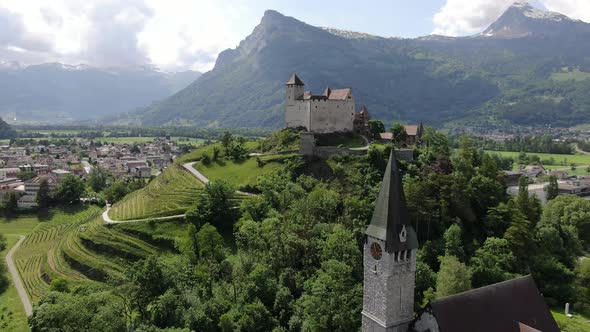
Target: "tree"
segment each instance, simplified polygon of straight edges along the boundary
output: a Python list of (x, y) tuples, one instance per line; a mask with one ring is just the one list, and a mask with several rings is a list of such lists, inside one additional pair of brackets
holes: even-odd
[(48, 207), (51, 203), (52, 199), (49, 184), (47, 179), (45, 179), (41, 181), (37, 194), (36, 198), (36, 202), (40, 208), (44, 208)]
[(452, 224), (445, 232), (443, 237), (445, 244), (445, 256), (454, 256), (460, 260), (464, 258), (464, 252), (462, 244), (461, 235), (462, 232), (460, 226), (456, 224)]
[(6, 241), (6, 239), (4, 235), (0, 233), (0, 251), (1, 251), (5, 250), (7, 246)]
[(471, 271), (454, 256), (444, 256), (439, 258), (440, 262), (440, 270), (437, 275), (436, 288), (436, 297), (440, 298), (466, 291), (471, 290)]
[(408, 136), (405, 128), (402, 124), (398, 123), (393, 123), (395, 124), (392, 124), (391, 130), (393, 137), (393, 141), (396, 143), (402, 143), (406, 141)]
[(83, 181), (79, 178), (75, 176), (71, 175), (66, 175), (61, 181), (57, 188), (56, 195), (59, 201), (68, 204), (73, 204), (78, 203), (81, 197), (85, 192), (85, 186)]
[(223, 181), (214, 181), (207, 184), (205, 188), (201, 193), (199, 197), (195, 209), (189, 210), (186, 217), (188, 221), (193, 222), (198, 228), (205, 223), (209, 223), (218, 227), (226, 227), (232, 225), (237, 218), (238, 209), (235, 201), (232, 199), (235, 191), (230, 185)]
[(105, 189), (103, 193), (105, 200), (112, 204), (118, 201), (124, 197), (128, 194), (129, 190), (127, 186), (124, 182), (120, 181), (115, 181), (111, 186)]
[(38, 175), (35, 172), (31, 171), (21, 171), (17, 173), (17, 178), (23, 182), (34, 178)]
[(544, 188), (546, 192), (546, 197), (548, 201), (552, 200), (558, 196), (558, 186), (557, 177), (553, 175), (552, 175), (550, 176), (549, 177), (549, 181), (548, 185)]
[(507, 240), (491, 237), (486, 239), (483, 246), (476, 251), (470, 262), (470, 268), (472, 272), (473, 282), (473, 287), (480, 287), (503, 281), (510, 279), (514, 276), (512, 272), (516, 263), (516, 259), (510, 249)]
[(578, 237), (585, 246), (590, 245), (590, 201), (574, 195), (560, 195), (548, 203), (543, 211), (540, 222), (541, 224), (558, 226), (559, 225), (569, 225), (574, 227), (578, 233)]
[(198, 252), (200, 257), (211, 261), (215, 261), (219, 262), (225, 258), (225, 252), (223, 239), (215, 227), (207, 223), (201, 227), (201, 228), (196, 235), (198, 248)]
[(578, 299), (575, 306), (579, 306), (582, 311), (590, 312), (590, 259), (588, 258), (581, 259), (575, 271), (576, 277), (576, 284), (578, 295)]
[(322, 267), (315, 274), (312, 278), (305, 282), (304, 292), (298, 302), (302, 308), (303, 324), (301, 330), (306, 331), (354, 331), (359, 329), (360, 325), (360, 317), (359, 313), (362, 306), (362, 285), (355, 282), (351, 275), (352, 267), (335, 260), (328, 260), (322, 264)]
[(94, 167), (91, 171), (88, 178), (88, 182), (91, 188), (96, 192), (100, 192), (106, 187), (108, 179), (108, 172), (104, 169), (100, 167)]
[(16, 193), (12, 192), (7, 192), (4, 196), (3, 200), (4, 202), (2, 207), (5, 213), (10, 214), (11, 214), (15, 213), (18, 209), (18, 201), (19, 197)]
[(383, 122), (378, 120), (369, 120), (368, 124), (371, 136), (372, 139), (376, 139), (379, 138), (379, 134), (385, 132), (385, 127)]

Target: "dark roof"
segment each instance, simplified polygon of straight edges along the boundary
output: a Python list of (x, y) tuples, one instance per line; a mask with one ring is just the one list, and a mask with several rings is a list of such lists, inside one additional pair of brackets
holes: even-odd
[(293, 74), (289, 80), (286, 84), (289, 85), (304, 85), (304, 84), (294, 72)]
[[(365, 232), (366, 235), (386, 241), (386, 251), (390, 253), (397, 251), (414, 249), (418, 248), (418, 242), (416, 234), (409, 221), (409, 216), (404, 195), (402, 180), (394, 155), (394, 151), (392, 150), (383, 180), (370, 225)], [(406, 239), (402, 243), (400, 234), (405, 226), (406, 232)]]
[(529, 275), (454, 295), (431, 301), (430, 306), (432, 313), (436, 319), (441, 332), (471, 332), (475, 331), (482, 332), (521, 332), (521, 324), (545, 332), (559, 332), (559, 329), (536, 285), (533, 278)]

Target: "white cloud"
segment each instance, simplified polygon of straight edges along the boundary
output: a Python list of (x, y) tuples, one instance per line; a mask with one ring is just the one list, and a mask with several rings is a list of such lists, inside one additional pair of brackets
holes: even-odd
[[(497, 19), (516, 0), (448, 0), (433, 17), (433, 21), (435, 28), (433, 33), (437, 34), (453, 36), (464, 35), (469, 35), (481, 32)], [(558, 12), (574, 18), (583, 20), (590, 21), (590, 1), (586, 0), (539, 0), (534, 4), (543, 6), (549, 10)]]
[[(56, 61), (68, 63), (86, 63), (98, 66), (154, 65), (166, 69), (176, 70), (186, 69), (207, 70), (212, 68), (218, 53), (227, 48), (234, 47), (251, 31), (240, 31), (238, 24), (244, 12), (249, 12), (245, 2), (227, 4), (221, 1), (193, 0), (52, 0), (0, 0), (0, 60), (33, 63)], [(256, 17), (247, 17), (255, 22)]]

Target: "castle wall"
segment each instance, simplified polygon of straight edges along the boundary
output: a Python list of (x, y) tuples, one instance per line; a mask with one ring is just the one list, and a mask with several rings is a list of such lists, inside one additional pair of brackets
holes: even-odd
[(353, 131), (353, 127), (355, 108), (354, 98), (344, 100), (336, 100), (314, 99), (309, 101), (310, 105), (311, 125), (309, 130), (313, 132), (320, 133), (347, 132)]
[(286, 105), (285, 120), (285, 124), (287, 128), (305, 127), (308, 131), (310, 126), (309, 123), (310, 116), (309, 115), (309, 103), (303, 100), (296, 100), (292, 103)]

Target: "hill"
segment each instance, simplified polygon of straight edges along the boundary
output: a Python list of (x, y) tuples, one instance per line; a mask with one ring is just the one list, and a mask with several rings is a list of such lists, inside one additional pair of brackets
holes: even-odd
[(33, 65), (25, 67), (18, 64), (4, 65), (0, 64), (0, 116), (12, 123), (57, 123), (62, 124), (69, 121), (93, 119), (130, 110), (167, 97), (185, 87), (199, 76), (198, 72), (167, 73), (151, 68), (98, 68), (82, 65), (73, 66), (56, 63)]
[(284, 84), (294, 70), (304, 81), (308, 90), (320, 92), (327, 87), (352, 87), (358, 106), (366, 104), (373, 117), (389, 121), (422, 121), (431, 125), (459, 121), (470, 123), (568, 125), (590, 120), (590, 102), (587, 92), (590, 88), (590, 61), (584, 56), (590, 52), (590, 24), (570, 19), (560, 14), (541, 11), (517, 2), (482, 34), (458, 38), (431, 36), (413, 39), (384, 38), (365, 34), (315, 27), (273, 11), (267, 11), (254, 31), (234, 49), (224, 51), (219, 55), (215, 67), (190, 85), (169, 98), (132, 114), (130, 118), (145, 125), (188, 125), (234, 127), (282, 127), (283, 121)]

